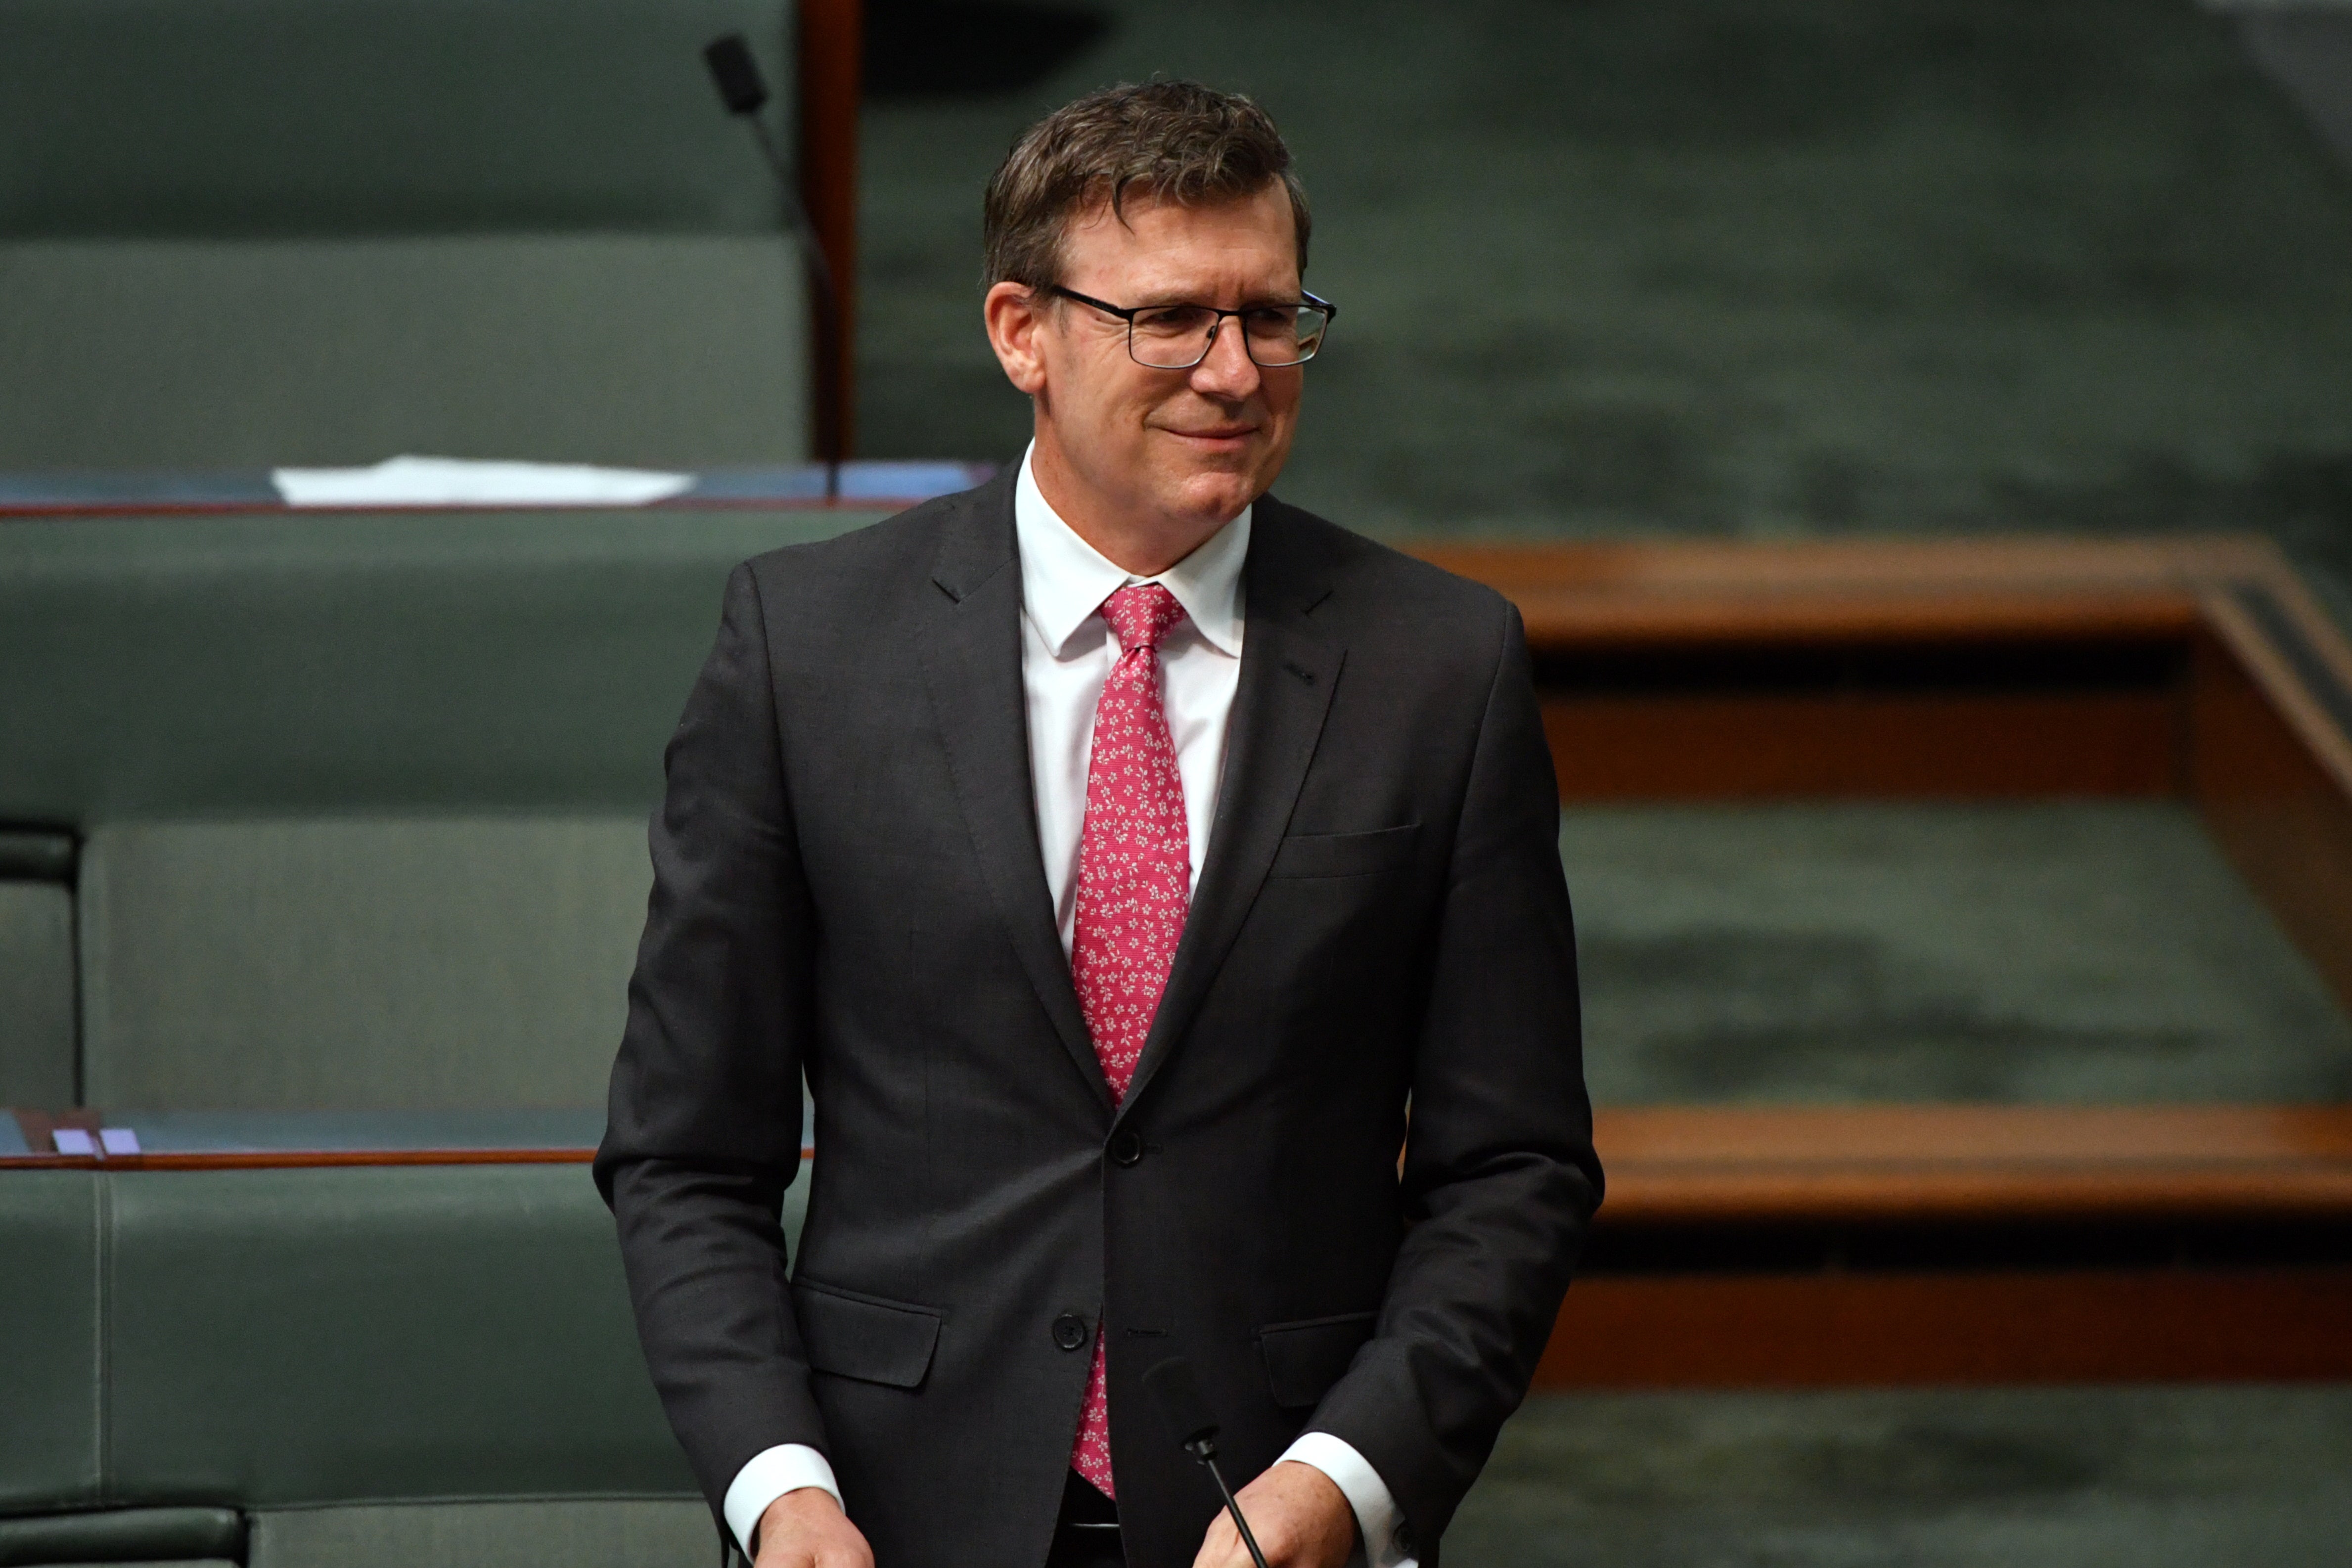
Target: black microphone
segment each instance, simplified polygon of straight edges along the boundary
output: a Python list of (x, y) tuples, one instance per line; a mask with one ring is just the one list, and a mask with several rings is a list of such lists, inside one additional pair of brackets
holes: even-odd
[[(816, 297), (820, 340), (820, 394), (828, 394), (837, 371), (844, 326), (830, 264), (802, 202), (793, 175), (759, 112), (771, 99), (769, 89), (745, 37), (738, 32), (715, 39), (703, 49), (704, 61), (726, 110), (745, 120), (777, 183), (787, 221), (801, 246)], [(826, 499), (835, 500), (839, 495), (840, 422), (836, 410), (826, 415)]]
[(1256, 1568), (1268, 1567), (1233, 1493), (1215, 1463), (1215, 1437), (1220, 1429), (1191, 1364), (1181, 1356), (1164, 1360), (1143, 1374), (1142, 1383), (1178, 1446), (1207, 1468)]
[(738, 33), (713, 40), (704, 50), (704, 58), (728, 111), (736, 115), (754, 114), (767, 103), (771, 94), (743, 35)]

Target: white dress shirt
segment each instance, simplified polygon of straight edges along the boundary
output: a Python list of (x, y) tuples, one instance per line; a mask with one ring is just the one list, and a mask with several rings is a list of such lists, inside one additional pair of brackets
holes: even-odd
[[(1096, 551), (1056, 514), (1035, 486), (1030, 455), (1024, 455), (1014, 489), (1014, 521), (1023, 593), (1023, 673), (1036, 814), (1045, 873), (1065, 954), (1073, 948), (1078, 867), (1096, 707), (1120, 647), (1100, 611), (1104, 600), (1122, 587), (1148, 580), (1164, 585), (1187, 612), (1159, 645), (1163, 704), (1176, 753), (1188, 826), (1191, 885), (1196, 891), (1214, 817), (1231, 710), (1238, 685), (1244, 621), (1241, 577), (1253, 518), (1250, 507), (1170, 570), (1150, 579), (1133, 576)], [(1417, 1568), (1396, 1542), (1402, 1518), (1388, 1486), (1354, 1447), (1328, 1433), (1307, 1432), (1281, 1456), (1321, 1469), (1341, 1490), (1354, 1511), (1366, 1550), (1355, 1561), (1371, 1568)], [(841, 1497), (824, 1455), (803, 1445), (780, 1445), (753, 1457), (731, 1483), (722, 1507), (729, 1524), (749, 1554), (751, 1533), (769, 1504), (789, 1490), (814, 1486)]]

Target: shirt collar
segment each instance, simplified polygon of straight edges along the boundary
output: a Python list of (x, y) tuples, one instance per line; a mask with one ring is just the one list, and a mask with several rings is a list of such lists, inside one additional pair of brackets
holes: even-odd
[(1057, 657), (1113, 591), (1147, 580), (1165, 586), (1185, 610), (1189, 622), (1208, 643), (1228, 656), (1239, 657), (1242, 643), (1241, 571), (1247, 554), (1253, 508), (1249, 507), (1170, 570), (1150, 578), (1135, 577), (1101, 555), (1062, 519), (1039, 491), (1031, 468), (1034, 444), (1023, 458), (1016, 484), (1013, 508), (1025, 613)]

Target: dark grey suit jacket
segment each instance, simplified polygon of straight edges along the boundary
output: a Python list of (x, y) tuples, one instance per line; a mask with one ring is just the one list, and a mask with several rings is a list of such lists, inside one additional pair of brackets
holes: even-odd
[[(1223, 1421), (1229, 1475), (1253, 1476), (1308, 1426), (1352, 1443), (1391, 1486), (1425, 1565), (1542, 1352), (1601, 1188), (1581, 1071), (1571, 916), (1556, 846), (1558, 797), (1517, 612), (1499, 597), (1268, 497), (1257, 505), (1245, 580), (1246, 640), (1216, 821), (1171, 977), (1129, 1095), (1115, 1111), (1081, 1018), (1042, 871), (1025, 735), (1011, 474), (853, 535), (760, 557), (735, 570), (716, 645), (667, 753), (667, 795), (651, 827), (656, 879), (595, 1175), (615, 1214), (643, 1343), (667, 1413), (713, 1503), (754, 1453), (787, 1442), (824, 1451), (882, 1568), (1041, 1568), (1057, 1511), (1098, 1318), (1107, 1327), (1113, 1451), (1126, 1542), (1138, 1568), (1186, 1568), (1218, 1503), (1205, 1478), (1163, 1432), (1139, 1378), (1167, 1355), (1190, 1357)], [(799, 1164), (803, 1072), (817, 1107), (807, 1227), (790, 1281), (777, 1212)]]

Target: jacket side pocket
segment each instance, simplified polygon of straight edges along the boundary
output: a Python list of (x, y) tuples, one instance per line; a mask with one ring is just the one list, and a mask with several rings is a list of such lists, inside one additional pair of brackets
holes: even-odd
[(1348, 1370), (1357, 1351), (1372, 1337), (1377, 1314), (1368, 1312), (1267, 1325), (1258, 1330), (1259, 1345), (1276, 1405), (1284, 1408), (1312, 1408)]
[(935, 1352), (944, 1315), (935, 1309), (856, 1295), (798, 1280), (792, 1286), (796, 1316), (813, 1370), (899, 1388), (915, 1388), (923, 1382)]

